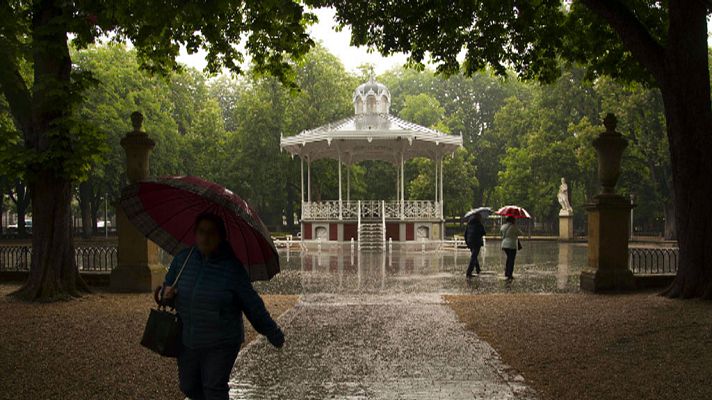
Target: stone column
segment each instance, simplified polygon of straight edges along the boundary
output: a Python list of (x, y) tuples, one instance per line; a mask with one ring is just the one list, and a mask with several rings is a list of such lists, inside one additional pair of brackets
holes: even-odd
[[(117, 207), (116, 212), (118, 239), (118, 266), (112, 271), (110, 279), (110, 286), (112, 290), (128, 292), (150, 292), (162, 283), (167, 269), (161, 264), (158, 258), (158, 246), (149, 240), (134, 227), (120, 207)], [(133, 131), (128, 133), (120, 142), (126, 153), (128, 181), (132, 184), (146, 179), (149, 174), (149, 154), (156, 144), (141, 128), (144, 117), (138, 112), (134, 112), (131, 116)]]
[(627, 141), (615, 130), (617, 122), (613, 114), (608, 114), (603, 122), (607, 130), (592, 142), (598, 154), (598, 175), (601, 182), (602, 190), (586, 207), (588, 215), (588, 266), (581, 272), (580, 285), (583, 290), (597, 292), (604, 291), (633, 289), (635, 285), (633, 275), (628, 266), (628, 250), (629, 220), (631, 205), (628, 199), (615, 193), (614, 189), (620, 174), (620, 163), (623, 151), (627, 146)]

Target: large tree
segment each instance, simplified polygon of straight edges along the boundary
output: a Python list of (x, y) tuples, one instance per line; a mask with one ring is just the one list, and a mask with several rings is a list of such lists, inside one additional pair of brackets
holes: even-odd
[[(291, 91), (279, 84), (275, 78), (255, 75), (245, 83), (246, 89), (241, 94), (241, 101), (235, 104), (233, 120), (238, 121), (232, 148), (237, 150), (233, 159), (235, 165), (228, 168), (232, 176), (228, 180), (230, 186), (241, 193), (256, 207), (267, 224), (281, 229), (282, 221), (286, 220), (288, 230), (293, 228), (293, 216), (299, 202), (299, 191), (300, 167), (298, 158), (293, 159), (278, 151), (280, 135), (291, 135), (343, 118), (353, 112), (349, 96), (356, 84), (355, 78), (346, 72), (340, 61), (321, 46), (316, 46), (299, 62), (294, 64), (295, 82), (299, 87), (299, 91)], [(337, 194), (336, 164), (332, 160), (319, 160), (312, 164), (312, 199), (333, 198)]]
[[(506, 65), (512, 65), (521, 77), (550, 80), (558, 75), (558, 59), (563, 58), (584, 64), (592, 77), (599, 74), (648, 83), (659, 87), (663, 98), (672, 170), (675, 210), (680, 253), (678, 275), (666, 294), (672, 297), (712, 297), (712, 208), (705, 206), (712, 196), (712, 159), (704, 151), (712, 147), (712, 115), (707, 46), (707, 19), (711, 3), (701, 0), (575, 0), (570, 2), (558, 0), (469, 1), (465, 2), (431, 1), (415, 6), (408, 0), (379, 1), (319, 0), (310, 3), (337, 8), (337, 20), (352, 27), (352, 44), (375, 46), (381, 53), (408, 52), (412, 63), (421, 63), (428, 54), (439, 71), (450, 73), (463, 69), (469, 75), (489, 65), (501, 74), (506, 73)], [(465, 50), (462, 64), (457, 57)]]
[[(255, 71), (272, 73), (288, 83), (292, 72), (287, 58), (303, 56), (313, 44), (305, 31), (313, 16), (304, 12), (302, 5), (292, 1), (264, 0), (193, 2), (189, 1), (177, 2), (161, 0), (122, 1), (7, 0), (0, 2), (0, 57), (4, 65), (0, 77), (0, 91), (6, 99), (13, 119), (24, 140), (25, 177), (29, 183), (33, 207), (33, 252), (29, 279), (16, 295), (26, 299), (50, 299), (75, 295), (84, 287), (74, 262), (71, 229), (70, 207), (73, 184), (84, 176), (96, 157), (96, 148), (101, 145), (101, 134), (77, 117), (76, 109), (81, 102), (82, 90), (94, 82), (85, 72), (73, 69), (70, 48), (70, 38), (79, 49), (102, 38), (132, 42), (142, 66), (151, 71), (165, 73), (178, 67), (175, 60), (182, 45), (191, 53), (202, 49), (207, 52), (207, 69), (214, 73), (224, 68), (240, 73), (240, 64), (247, 55), (251, 56)], [(20, 70), (24, 64), (31, 66), (31, 77), (24, 76)]]

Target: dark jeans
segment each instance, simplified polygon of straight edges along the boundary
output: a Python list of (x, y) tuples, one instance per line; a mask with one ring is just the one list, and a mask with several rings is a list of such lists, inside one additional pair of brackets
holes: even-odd
[(198, 349), (191, 349), (183, 347), (178, 357), (179, 383), (181, 391), (192, 400), (228, 400), (229, 387), (228, 381), (237, 356), (239, 351), (239, 345), (228, 347), (224, 346)]
[(479, 274), (481, 270), (478, 258), (480, 252), (481, 246), (477, 246), (470, 249), (471, 251), (471, 256), (467, 270), (466, 275), (471, 275), (474, 269), (478, 274)]
[(517, 250), (515, 249), (503, 249), (506, 254), (505, 275), (506, 277), (511, 278), (513, 274), (514, 265), (517, 252)]

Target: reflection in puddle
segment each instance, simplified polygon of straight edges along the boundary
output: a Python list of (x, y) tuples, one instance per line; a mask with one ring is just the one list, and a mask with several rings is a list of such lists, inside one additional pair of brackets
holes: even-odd
[(578, 276), (586, 261), (586, 248), (584, 244), (550, 242), (527, 242), (517, 258), (514, 282), (508, 283), (503, 278), (504, 255), (496, 243), (490, 243), (481, 252), (482, 274), (471, 279), (464, 277), (470, 253), (465, 249), (430, 252), (412, 251), (399, 251), (374, 253), (351, 251), (350, 246), (331, 250), (299, 252), (282, 250), (280, 254), (282, 261), (282, 272), (270, 282), (261, 282), (256, 285), (260, 291), (267, 293), (301, 294), (322, 293), (466, 293), (507, 291), (522, 292), (578, 291)]

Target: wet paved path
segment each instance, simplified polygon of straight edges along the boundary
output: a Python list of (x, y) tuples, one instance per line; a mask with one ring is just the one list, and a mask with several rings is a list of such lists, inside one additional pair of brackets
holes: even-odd
[(287, 336), (287, 345), (281, 350), (274, 349), (261, 337), (241, 351), (231, 381), (231, 399), (468, 399), (534, 399), (534, 393), (527, 388), (522, 378), (502, 363), (494, 350), (485, 342), (465, 330), (449, 307), (444, 304), (440, 294), (347, 294), (305, 294), (299, 304), (279, 319)]

